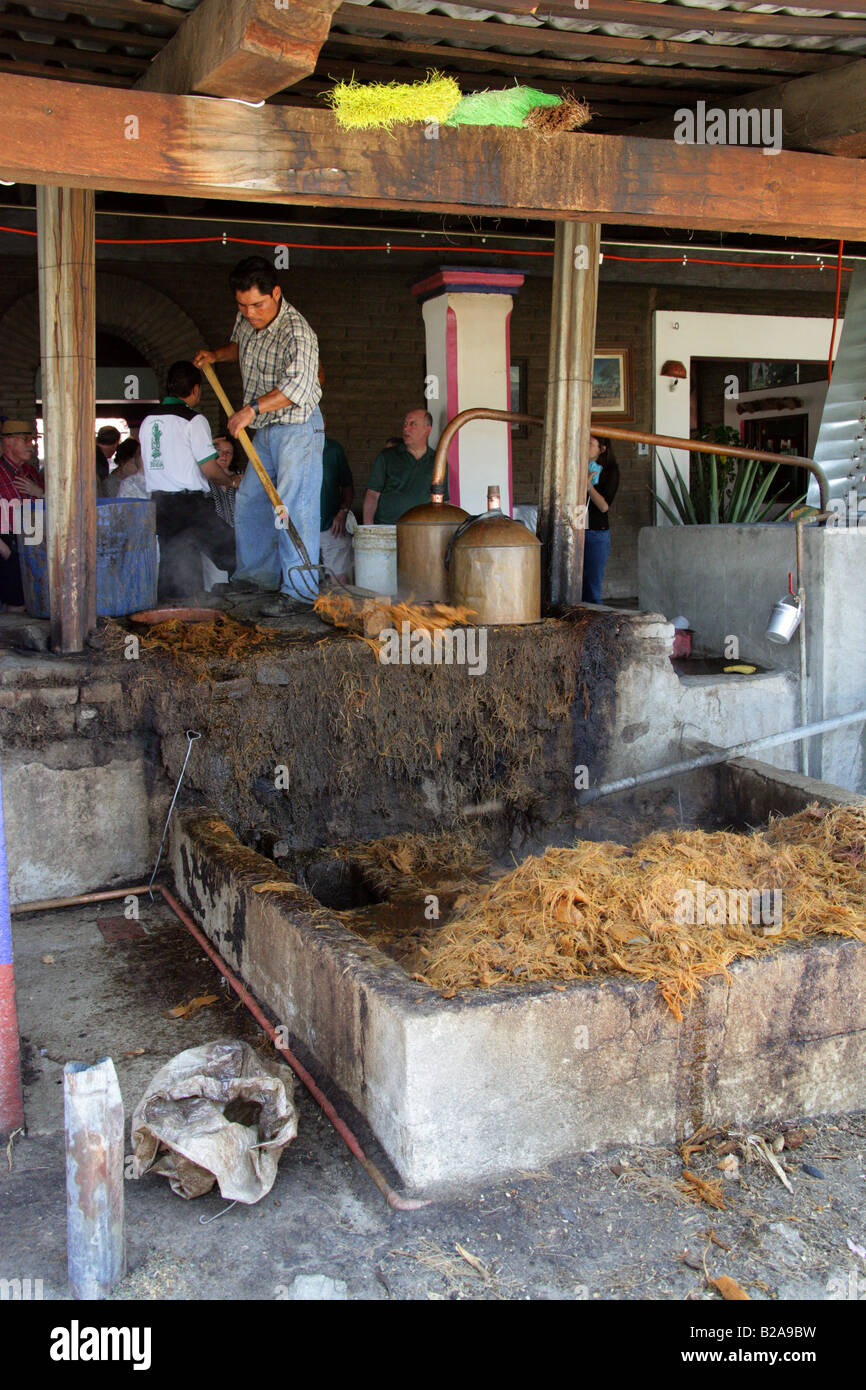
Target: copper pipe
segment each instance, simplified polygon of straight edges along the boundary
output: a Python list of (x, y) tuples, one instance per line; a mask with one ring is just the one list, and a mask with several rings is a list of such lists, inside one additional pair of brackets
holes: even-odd
[[(635, 442), (642, 442), (695, 452), (712, 453), (722, 457), (729, 457), (802, 467), (811, 472), (818, 482), (821, 510), (825, 511), (828, 505), (829, 485), (823, 470), (811, 459), (794, 455), (781, 455), (742, 447), (716, 444), (707, 441), (687, 440), (681, 438), (640, 432), (598, 422), (597, 433), (605, 437)], [(592, 432), (596, 433), (595, 421)]]
[(148, 885), (107, 890), (62, 898), (47, 900), (37, 900), (9, 907), (10, 912), (15, 915), (28, 912), (45, 911), (74, 906), (90, 904), (130, 896), (140, 896), (149, 892)]
[[(747, 459), (806, 468), (818, 481), (821, 511), (827, 511), (830, 487), (824, 472), (813, 460), (794, 455), (779, 455), (737, 446), (719, 445), (708, 442), (637, 431), (608, 425), (605, 421), (591, 421), (592, 433), (608, 438), (646, 443), (694, 452), (713, 453), (719, 456)], [(434, 503), (442, 501), (447, 463), (447, 451), (454, 436), (462, 425), (476, 419), (485, 419), (544, 425), (543, 417), (479, 407), (460, 412), (446, 425), (436, 449), (431, 488), (431, 499)]]
[(431, 502), (440, 504), (443, 500), (448, 448), (453, 438), (462, 425), (476, 419), (497, 420), (540, 425), (545, 424), (542, 417), (481, 407), (476, 407), (460, 412), (446, 424), (436, 449), (431, 486)]
[(166, 887), (161, 886), (160, 890), (166, 902), (219, 969), (221, 973), (310, 1093), (354, 1156), (386, 1199), (390, 1207), (402, 1211), (414, 1211), (430, 1205), (430, 1201), (405, 1198), (392, 1189), (378, 1167), (366, 1157), (357, 1139), (316, 1084), (312, 1077), (288, 1048), (278, 1042), (276, 1031), (264, 1014), (253, 997)]

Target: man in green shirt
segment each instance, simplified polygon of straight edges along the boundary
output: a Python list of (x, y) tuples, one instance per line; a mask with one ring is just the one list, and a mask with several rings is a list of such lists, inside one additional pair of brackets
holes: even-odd
[[(363, 505), (363, 525), (396, 523), (403, 514), (411, 508), (425, 502), (429, 502), (435, 454), (428, 442), (432, 426), (432, 416), (423, 409), (407, 411), (403, 424), (402, 443), (396, 447), (384, 449), (377, 457), (371, 470)], [(445, 498), (448, 493), (446, 480)]]

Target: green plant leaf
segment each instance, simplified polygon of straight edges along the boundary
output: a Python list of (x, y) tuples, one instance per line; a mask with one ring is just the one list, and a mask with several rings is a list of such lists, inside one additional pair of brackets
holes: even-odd
[(717, 458), (716, 454), (710, 454), (709, 459), (709, 518), (710, 524), (718, 524), (720, 519), (718, 483)]
[(685, 485), (674, 460), (672, 462), (679, 486), (674, 481), (663, 462), (659, 458), (659, 465), (665, 477), (673, 503), (677, 510), (682, 524), (695, 524), (690, 519), (690, 511), (693, 516), (693, 509)]
[(696, 453), (692, 456), (690, 472), (690, 489), (698, 524), (706, 524), (708, 519), (708, 504), (706, 474), (704, 466), (704, 454)]
[(759, 461), (755, 459), (741, 460), (741, 467), (739, 468), (729, 511), (729, 518), (731, 522), (739, 522), (745, 520), (748, 506), (748, 499), (752, 489), (755, 475)]
[(754, 521), (757, 513), (766, 496), (780, 465), (774, 464), (762, 480), (750, 503), (748, 510), (749, 514), (743, 519), (747, 521)]
[(681, 516), (674, 514), (652, 487), (647, 490), (649, 490), (655, 500), (671, 522), (676, 525), (680, 525), (684, 524)]

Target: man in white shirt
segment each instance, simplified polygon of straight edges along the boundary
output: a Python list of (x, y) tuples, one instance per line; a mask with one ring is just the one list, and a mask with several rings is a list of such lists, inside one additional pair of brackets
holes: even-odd
[(201, 553), (205, 553), (219, 569), (231, 571), (235, 563), (234, 530), (216, 513), (208, 482), (209, 478), (228, 486), (231, 476), (219, 461), (207, 418), (194, 410), (201, 397), (201, 373), (190, 361), (179, 361), (169, 368), (165, 397), (158, 409), (144, 418), (139, 432), (145, 484), (156, 505), (156, 522), (160, 548), (158, 595), (160, 601), (184, 598), (202, 588)]

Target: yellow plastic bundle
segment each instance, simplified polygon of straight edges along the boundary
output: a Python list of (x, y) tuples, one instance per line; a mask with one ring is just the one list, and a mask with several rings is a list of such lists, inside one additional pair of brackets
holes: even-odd
[(390, 129), (393, 125), (435, 120), (444, 123), (461, 101), (460, 89), (455, 79), (430, 71), (425, 81), (413, 83), (359, 83), (354, 80), (337, 83), (325, 99), (333, 107), (339, 126), (348, 129)]

